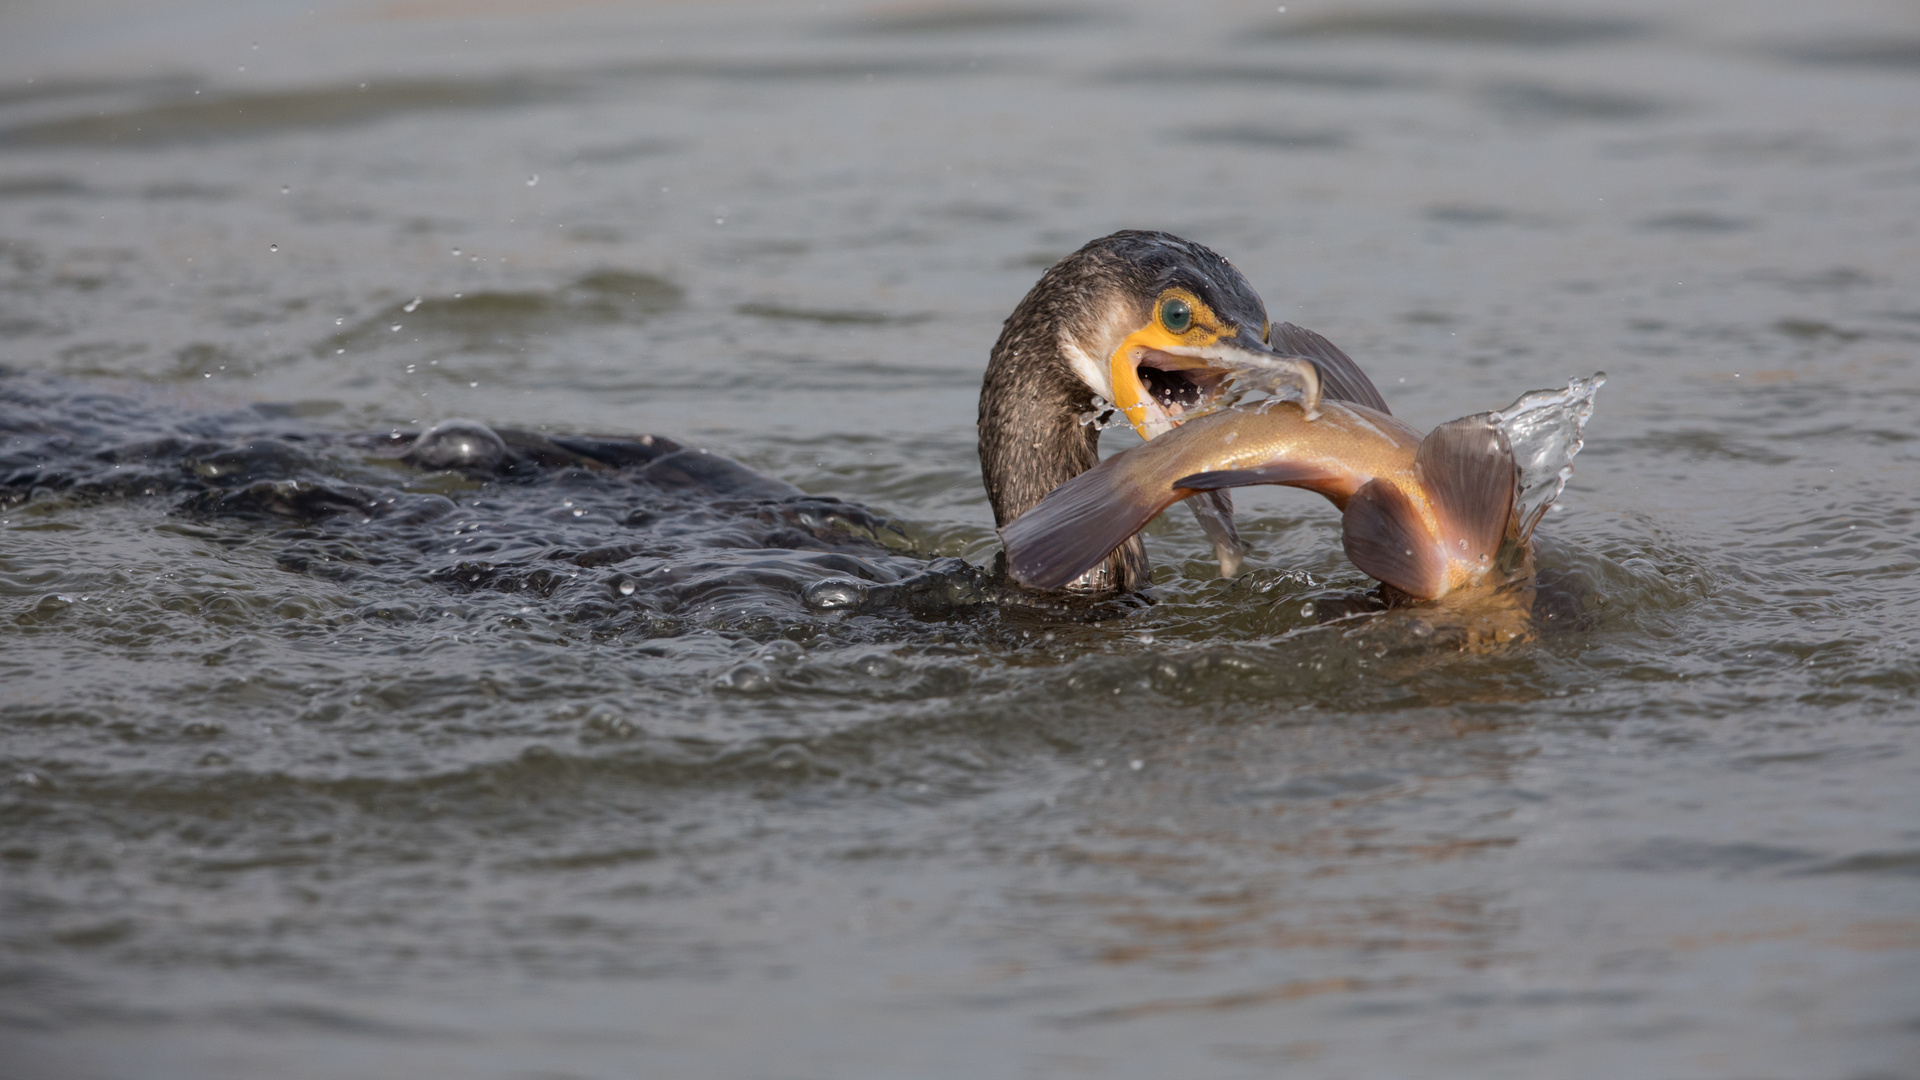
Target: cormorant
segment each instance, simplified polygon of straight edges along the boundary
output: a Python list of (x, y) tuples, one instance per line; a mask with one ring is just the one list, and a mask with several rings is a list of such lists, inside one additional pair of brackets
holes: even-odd
[[(1378, 391), (1353, 360), (1319, 335), (1290, 324), (1270, 325), (1261, 297), (1228, 261), (1204, 246), (1164, 232), (1127, 230), (1096, 239), (1052, 265), (1015, 309), (993, 348), (982, 387), (977, 428), (983, 477), (998, 527), (1004, 526), (1039, 502), (1049, 491), (1098, 463), (1099, 427), (1086, 419), (1102, 406), (1116, 407), (1145, 439), (1167, 431), (1184, 414), (1223, 395), (1233, 372), (1262, 371), (1270, 384), (1290, 383), (1309, 402), (1322, 395), (1388, 412)], [(1144, 548), (1136, 535), (1067, 587), (1077, 591), (1133, 591), (1147, 584), (1149, 570)], [(1238, 553), (1225, 490), (1189, 500), (1229, 573)]]

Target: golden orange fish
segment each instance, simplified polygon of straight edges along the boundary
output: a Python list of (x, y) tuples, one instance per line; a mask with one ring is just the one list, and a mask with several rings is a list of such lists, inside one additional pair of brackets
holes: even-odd
[(1013, 578), (1030, 588), (1057, 589), (1077, 578), (1175, 501), (1210, 491), (1257, 484), (1287, 485), (1319, 492), (1343, 510), (1343, 545), (1350, 560), (1364, 572), (1415, 599), (1434, 599), (1471, 586), (1507, 583), (1531, 574), (1529, 535), (1537, 516), (1521, 521), (1519, 465), (1495, 414), (1484, 413), (1443, 424), (1426, 436), (1386, 413), (1352, 403), (1321, 399), (1314, 417), (1293, 401), (1271, 401), (1235, 407), (1190, 420), (1065, 482), (1001, 532)]

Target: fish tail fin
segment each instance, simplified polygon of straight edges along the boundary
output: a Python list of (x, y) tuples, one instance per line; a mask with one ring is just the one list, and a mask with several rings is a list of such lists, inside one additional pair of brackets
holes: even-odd
[(1414, 476), (1432, 511), (1431, 522), (1396, 484), (1384, 479), (1371, 480), (1349, 500), (1343, 523), (1343, 544), (1350, 560), (1366, 573), (1410, 595), (1425, 599), (1439, 598), (1457, 584), (1472, 581), (1493, 570), (1509, 570), (1513, 553), (1522, 550), (1518, 502), (1519, 472), (1509, 441), (1490, 414), (1479, 414), (1439, 426), (1424, 439), (1416, 453)]
[(1123, 460), (1116, 456), (1062, 484), (1032, 508), (999, 530), (1006, 552), (1009, 570), (1014, 580), (1027, 587), (1045, 590), (1060, 589), (1099, 563), (1179, 497), (1192, 493), (1143, 481), (1136, 471), (1114, 464)]

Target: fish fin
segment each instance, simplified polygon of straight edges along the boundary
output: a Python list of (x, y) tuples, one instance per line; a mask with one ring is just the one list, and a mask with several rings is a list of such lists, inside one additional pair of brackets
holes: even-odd
[(1359, 489), (1347, 503), (1343, 519), (1343, 547), (1349, 559), (1365, 573), (1416, 598), (1433, 599), (1445, 594), (1449, 583), (1448, 565), (1436, 539), (1406, 495), (1391, 481), (1376, 478)]
[(1171, 488), (1145, 485), (1123, 463), (1124, 455), (1111, 458), (1060, 485), (1033, 507), (999, 530), (1006, 552), (1010, 574), (1021, 585), (1044, 590), (1059, 589), (1098, 564), (1180, 495)]
[(1377, 389), (1355, 361), (1321, 335), (1293, 324), (1283, 322), (1270, 326), (1268, 342), (1278, 352), (1304, 357), (1312, 361), (1320, 373), (1324, 396), (1356, 403), (1390, 415), (1390, 410)]
[(1433, 505), (1443, 547), (1449, 558), (1466, 567), (1494, 568), (1504, 543), (1519, 538), (1518, 504), (1518, 468), (1508, 438), (1489, 414), (1479, 414), (1437, 426), (1423, 441), (1416, 452), (1415, 475)]
[(1188, 500), (1188, 506), (1210, 541), (1223, 578), (1233, 577), (1241, 567), (1247, 550), (1235, 527), (1231, 494), (1226, 489), (1216, 489)]
[(1216, 491), (1236, 487), (1263, 485), (1311, 486), (1316, 483), (1338, 481), (1339, 477), (1311, 465), (1278, 462), (1248, 469), (1207, 471), (1188, 475), (1174, 481), (1172, 487), (1204, 491)]

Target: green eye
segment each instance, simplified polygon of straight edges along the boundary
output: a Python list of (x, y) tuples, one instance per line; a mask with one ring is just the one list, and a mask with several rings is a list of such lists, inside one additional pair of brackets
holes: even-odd
[(1178, 298), (1170, 298), (1162, 302), (1159, 311), (1160, 321), (1166, 329), (1176, 334), (1183, 333), (1192, 326), (1192, 310), (1187, 302)]

